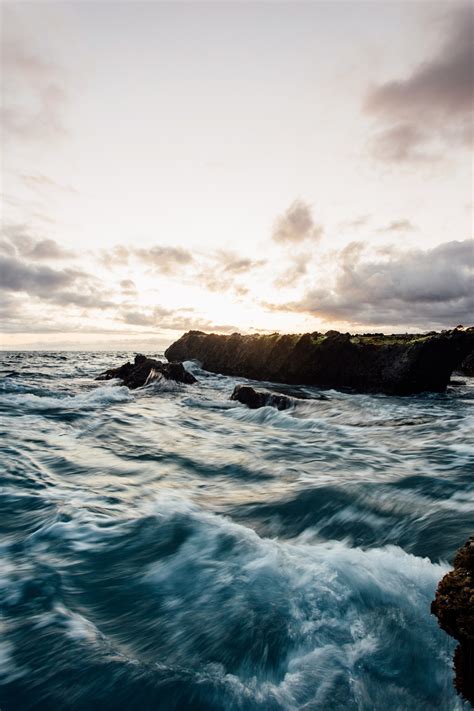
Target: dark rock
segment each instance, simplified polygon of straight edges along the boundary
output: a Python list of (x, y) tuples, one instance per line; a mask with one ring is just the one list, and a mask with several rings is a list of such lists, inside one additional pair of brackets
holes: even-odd
[(405, 395), (427, 391), (443, 392), (449, 382), (451, 373), (474, 349), (474, 327), (429, 335), (398, 334), (394, 335), (370, 334), (352, 336), (331, 330), (326, 334), (314, 333), (282, 335), (277, 334), (244, 336), (236, 333), (229, 336), (190, 331), (169, 347), (165, 353), (169, 360), (197, 359), (205, 370), (226, 375), (290, 384), (312, 385), (317, 387)]
[(255, 409), (266, 406), (274, 407), (279, 410), (284, 410), (293, 406), (294, 402), (292, 399), (284, 395), (276, 394), (266, 391), (256, 390), (250, 386), (244, 385), (236, 385), (230, 399), (238, 401), (246, 405), (251, 409)]
[(459, 642), (454, 655), (454, 664), (455, 676), (454, 683), (456, 690), (460, 694), (474, 706), (474, 537), (471, 537), (455, 556), (454, 563), (454, 569), (443, 577), (438, 586), (435, 599), (431, 605), (431, 612), (437, 617), (440, 627)]
[(468, 355), (461, 363), (457, 370), (463, 374), (474, 378), (474, 351)]
[(112, 368), (97, 376), (96, 380), (107, 380), (115, 378), (121, 379), (125, 385), (132, 389), (137, 388), (150, 383), (161, 378), (170, 379), (180, 383), (192, 384), (196, 382), (196, 378), (186, 370), (181, 362), (171, 362), (165, 363), (140, 354), (135, 356), (134, 364), (128, 362), (117, 368)]

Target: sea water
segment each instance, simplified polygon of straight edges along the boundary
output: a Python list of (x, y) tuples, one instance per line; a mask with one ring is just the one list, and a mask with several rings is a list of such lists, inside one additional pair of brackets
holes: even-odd
[(451, 384), (446, 393), (396, 397), (323, 391), (311, 387), (275, 388), (296, 397), (294, 408), (251, 410), (229, 399), (235, 384), (249, 381), (206, 373), (195, 362), (186, 364), (199, 380), (194, 386), (161, 381), (131, 392), (117, 381), (95, 382), (98, 373), (134, 357), (127, 352), (4, 352), (0, 372), (0, 708), (4, 711), (73, 709), (320, 710), (413, 710), (466, 708), (452, 687), (452, 656), (455, 643), (437, 625), (429, 604), (456, 551), (474, 530), (473, 379)]

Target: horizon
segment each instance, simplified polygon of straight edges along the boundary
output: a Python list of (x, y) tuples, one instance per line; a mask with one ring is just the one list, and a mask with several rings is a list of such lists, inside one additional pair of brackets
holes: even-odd
[(116, 350), (110, 344), (156, 343), (161, 350), (189, 329), (226, 333), (341, 331), (346, 332), (422, 333), (472, 321), (474, 310), (474, 243), (472, 239), (473, 13), (469, 3), (410, 2), (222, 3), (197, 2), (2, 3), (2, 212), (0, 244), (1, 350)]
[[(148, 353), (153, 352), (163, 355), (166, 349), (176, 341), (160, 341), (151, 338), (147, 340), (137, 340), (132, 337), (123, 342), (109, 341), (77, 344), (73, 342), (45, 343), (38, 343), (34, 346), (19, 343), (17, 348), (0, 345), (0, 352), (109, 352)], [(430, 331), (411, 330), (413, 331), (396, 331), (389, 333), (362, 331), (352, 331), (351, 336), (368, 336), (383, 335), (383, 337), (410, 335), (417, 336), (430, 335), (436, 332)], [(268, 335), (289, 335), (278, 331), (270, 332), (265, 332), (248, 334), (237, 332), (241, 335), (263, 336)], [(459, 324), (451, 329), (443, 329), (437, 332), (439, 334), (454, 330), (466, 330), (474, 328), (474, 326), (464, 326)], [(305, 332), (291, 332), (291, 335), (304, 335)], [(218, 335), (229, 335), (227, 334), (215, 334), (210, 330), (207, 334)], [(130, 342), (131, 348), (126, 347)], [(185, 331), (180, 335), (185, 335)]]

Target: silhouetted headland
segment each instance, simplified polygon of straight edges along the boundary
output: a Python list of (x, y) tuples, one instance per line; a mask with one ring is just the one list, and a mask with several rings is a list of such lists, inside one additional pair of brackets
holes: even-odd
[(431, 332), (423, 335), (405, 334), (386, 335), (378, 334), (353, 335), (334, 331), (299, 334), (243, 335), (236, 333), (229, 335), (208, 334), (193, 330), (186, 333), (164, 352), (169, 361), (198, 360), (204, 369), (211, 372), (257, 380), (366, 392), (406, 395), (428, 391), (442, 392), (446, 389), (453, 371), (461, 367), (474, 351), (474, 328), (457, 328), (439, 333)]

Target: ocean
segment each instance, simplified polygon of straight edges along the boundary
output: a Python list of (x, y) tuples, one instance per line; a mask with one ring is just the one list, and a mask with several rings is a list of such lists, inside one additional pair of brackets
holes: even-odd
[(308, 387), (276, 388), (298, 397), (295, 408), (281, 412), (268, 406), (254, 411), (229, 399), (235, 384), (249, 381), (206, 373), (195, 363), (186, 364), (199, 380), (194, 386), (161, 381), (131, 392), (116, 381), (95, 382), (95, 375), (134, 356), (127, 352), (6, 352), (1, 355), (0, 380), (0, 707), (2, 711), (119, 709), (234, 710), (460, 710), (466, 707), (452, 687), (452, 656), (455, 642), (439, 629), (429, 609), (437, 584), (474, 527), (474, 379), (462, 378), (444, 393), (402, 397), (345, 393)]

